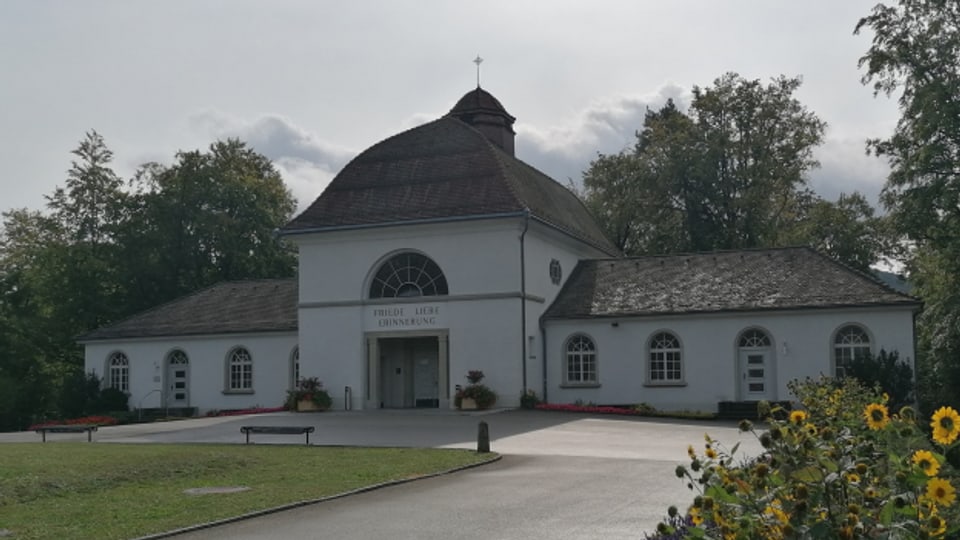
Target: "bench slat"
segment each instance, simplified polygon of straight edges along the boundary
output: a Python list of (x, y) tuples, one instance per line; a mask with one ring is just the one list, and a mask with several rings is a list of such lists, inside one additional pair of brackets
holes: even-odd
[(88, 442), (92, 442), (92, 433), (98, 430), (98, 425), (80, 424), (75, 425), (57, 425), (43, 426), (35, 428), (35, 432), (40, 433), (42, 437), (42, 442), (46, 442), (46, 433), (81, 433), (86, 432), (88, 436)]
[(315, 426), (241, 426), (240, 431), (246, 435), (246, 444), (250, 444), (250, 433), (269, 434), (305, 434), (306, 438), (306, 444), (309, 444), (309, 435), (315, 431)]

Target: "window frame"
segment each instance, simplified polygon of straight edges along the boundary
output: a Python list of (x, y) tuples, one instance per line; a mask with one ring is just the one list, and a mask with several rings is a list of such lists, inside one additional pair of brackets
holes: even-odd
[[(683, 344), (676, 332), (666, 329), (654, 331), (647, 341), (645, 349), (646, 354), (645, 371), (645, 384), (649, 386), (685, 386), (685, 373)], [(653, 347), (660, 336), (669, 336), (674, 342), (676, 347)], [(654, 378), (654, 361), (662, 362), (663, 379)], [(680, 374), (675, 378), (669, 378), (671, 362), (676, 364), (675, 370)], [(673, 354), (677, 356), (673, 361), (665, 356)], [(658, 360), (654, 359), (655, 354), (664, 356)]]
[[(846, 377), (847, 364), (852, 360), (856, 358), (858, 354), (865, 352), (872, 357), (874, 340), (868, 329), (863, 324), (852, 323), (845, 323), (837, 327), (833, 333), (830, 344), (831, 350), (831, 370), (834, 378), (841, 379)], [(840, 343), (845, 330), (855, 330), (859, 332), (862, 337), (866, 339), (866, 342), (854, 343), (855, 342)], [(844, 370), (842, 375), (840, 369)], [(847, 351), (842, 354), (841, 351)]]
[(108, 356), (106, 362), (106, 367), (105, 388), (114, 388), (129, 395), (130, 393), (130, 367), (129, 356), (122, 351), (113, 351)]
[[(383, 299), (395, 299), (420, 298), (449, 295), (449, 288), (446, 276), (441, 267), (430, 257), (418, 251), (407, 250), (393, 253), (381, 260), (376, 266), (370, 278), (366, 293), (368, 299), (376, 300)], [(403, 294), (403, 290), (409, 292), (415, 288), (419, 294)], [(411, 268), (417, 272), (416, 277), (411, 274)], [(399, 275), (403, 271), (408, 272), (406, 277)], [(419, 259), (415, 265), (410, 259)]]
[[(737, 349), (773, 349), (773, 340), (770, 333), (764, 329), (757, 327), (750, 327), (741, 331), (737, 339)], [(752, 334), (758, 334), (762, 335), (764, 342), (758, 344), (755, 340), (755, 335)]]
[[(600, 386), (599, 371), (599, 354), (596, 340), (591, 336), (583, 332), (575, 332), (566, 338), (563, 343), (562, 383), (560, 387), (574, 387), (579, 388)], [(570, 349), (575, 340), (590, 342), (591, 349), (587, 351), (581, 350), (575, 351)], [(571, 380), (571, 362), (576, 356), (580, 367), (576, 370), (579, 374), (579, 380)], [(589, 357), (592, 369), (585, 369), (584, 364), (585, 357)]]
[[(225, 367), (224, 394), (254, 394), (254, 362), (253, 357), (248, 347), (243, 346), (235, 346), (228, 351), (225, 360)], [(245, 355), (247, 359), (238, 358), (241, 354)], [(240, 383), (235, 386), (234, 383), (236, 379)], [(238, 377), (235, 379), (235, 373)], [(248, 385), (244, 383), (248, 381)]]

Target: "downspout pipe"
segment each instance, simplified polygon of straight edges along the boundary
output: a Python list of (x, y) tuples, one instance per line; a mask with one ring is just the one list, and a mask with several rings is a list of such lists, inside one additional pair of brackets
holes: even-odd
[(541, 400), (546, 403), (548, 399), (547, 391), (548, 387), (548, 381), (547, 370), (548, 366), (547, 357), (547, 343), (546, 328), (542, 315), (540, 318), (539, 324), (541, 340), (541, 352), (542, 374), (542, 387)]
[(527, 342), (526, 307), (527, 301), (526, 280), (525, 257), (525, 237), (529, 227), (530, 215), (529, 208), (524, 208), (523, 213), (523, 228), (520, 237), (520, 248), (521, 298), (521, 325), (522, 333), (521, 337), (522, 367), (522, 381), (521, 396), (525, 394), (528, 388), (527, 375)]

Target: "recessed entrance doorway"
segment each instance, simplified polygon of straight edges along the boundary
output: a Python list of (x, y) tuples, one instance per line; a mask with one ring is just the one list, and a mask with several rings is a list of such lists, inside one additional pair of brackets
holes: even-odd
[(403, 338), (382, 338), (378, 339), (379, 363), (379, 384), (380, 408), (438, 408), (440, 404), (440, 369), (439, 338), (434, 336)]

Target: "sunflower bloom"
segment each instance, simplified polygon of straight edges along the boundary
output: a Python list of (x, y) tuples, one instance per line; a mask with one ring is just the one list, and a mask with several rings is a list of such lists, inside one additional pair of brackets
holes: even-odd
[(795, 410), (790, 413), (789, 418), (790, 423), (797, 425), (803, 424), (807, 418), (807, 412), (799, 410)]
[(926, 475), (931, 477), (936, 476), (939, 471), (940, 465), (938, 461), (931, 452), (924, 450), (917, 450), (912, 456), (911, 461), (921, 469)]
[(926, 525), (928, 534), (932, 537), (938, 537), (944, 535), (946, 531), (946, 521), (936, 515), (932, 515), (927, 521)]
[(696, 453), (694, 448), (692, 445), (688, 445), (687, 452), (687, 453), (691, 460), (696, 458)]
[(699, 509), (695, 507), (691, 507), (688, 512), (689, 518), (690, 516), (691, 522), (696, 526), (700, 526), (703, 522), (703, 518), (700, 513)]
[(709, 458), (712, 459), (716, 459), (718, 454), (717, 453), (713, 448), (707, 447), (705, 451), (705, 455)]
[(942, 506), (949, 506), (955, 501), (955, 490), (948, 480), (935, 477), (929, 479), (927, 483), (926, 498)]
[(863, 415), (869, 428), (872, 430), (881, 430), (889, 423), (889, 411), (885, 405), (874, 403), (872, 403), (867, 405), (864, 410)]
[(933, 430), (933, 437), (935, 441), (941, 444), (951, 444), (960, 434), (960, 415), (951, 407), (941, 407), (932, 416), (931, 426)]

